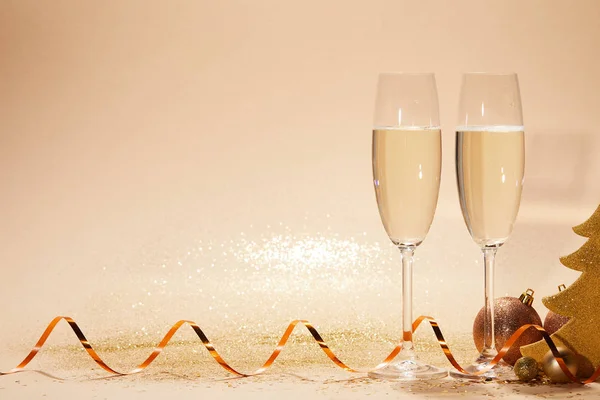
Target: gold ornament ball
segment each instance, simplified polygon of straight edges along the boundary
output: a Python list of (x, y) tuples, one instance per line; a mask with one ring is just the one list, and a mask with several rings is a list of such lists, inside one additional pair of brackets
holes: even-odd
[(532, 357), (520, 357), (516, 362), (513, 369), (517, 378), (521, 381), (527, 382), (532, 380), (536, 378), (539, 372), (538, 362)]
[[(557, 383), (569, 383), (571, 381), (564, 373), (551, 351), (548, 351), (545, 355), (542, 362), (542, 366), (545, 373), (552, 382)], [(559, 353), (563, 359), (568, 369), (573, 375), (577, 375), (578, 365), (578, 359), (576, 354), (570, 350), (564, 347), (557, 347)]]
[[(512, 297), (503, 297), (495, 299), (495, 346), (497, 351), (500, 351), (506, 342), (512, 335), (516, 331), (523, 325), (530, 324), (543, 325), (540, 316), (530, 303), (526, 304), (518, 298)], [(544, 339), (539, 331), (532, 328), (524, 332), (502, 359), (510, 365), (514, 365), (517, 360), (522, 357), (520, 349), (521, 347), (538, 341)], [(481, 308), (475, 319), (473, 327), (473, 338), (478, 351), (482, 352), (483, 344), (483, 330), (484, 312)]]

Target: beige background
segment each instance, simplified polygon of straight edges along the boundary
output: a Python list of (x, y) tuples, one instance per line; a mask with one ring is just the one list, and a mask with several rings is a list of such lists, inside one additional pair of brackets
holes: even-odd
[(70, 314), (85, 324), (91, 337), (154, 329), (158, 332), (178, 318), (192, 318), (216, 330), (256, 325), (262, 318), (277, 331), (292, 317), (315, 319), (326, 329), (347, 323), (361, 329), (398, 329), (400, 313), (399, 260), (380, 223), (371, 182), (370, 133), (376, 76), (379, 71), (433, 71), (437, 76), (444, 142), (443, 179), (438, 209), (430, 234), (419, 251), (415, 279), (416, 313), (434, 314), (448, 330), (468, 331), (482, 298), (482, 272), (478, 251), (463, 225), (454, 180), (454, 126), (461, 71), (517, 71), (520, 78), (527, 137), (526, 187), (514, 235), (499, 254), (497, 295), (517, 295), (530, 286), (541, 296), (552, 294), (559, 283), (570, 284), (578, 275), (560, 265), (557, 257), (570, 253), (584, 243), (569, 228), (587, 219), (599, 203), (600, 127), (600, 2), (596, 1), (171, 1), (1, 1), (0, 6), (0, 300), (0, 350), (18, 337), (28, 344), (54, 314)]

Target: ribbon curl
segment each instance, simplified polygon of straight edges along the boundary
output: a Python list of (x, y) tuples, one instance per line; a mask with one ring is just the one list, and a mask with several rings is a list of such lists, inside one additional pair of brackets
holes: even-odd
[[(295, 320), (290, 323), (281, 338), (276, 348), (262, 366), (253, 372), (247, 373), (240, 372), (229, 365), (217, 351), (208, 338), (195, 322), (187, 320), (181, 320), (174, 324), (148, 357), (134, 369), (128, 372), (118, 372), (105, 363), (93, 348), (76, 322), (71, 317), (58, 316), (51, 321), (33, 348), (19, 365), (7, 372), (0, 372), (0, 376), (12, 374), (25, 371), (27, 366), (40, 351), (58, 323), (63, 319), (67, 322), (88, 354), (98, 366), (110, 373), (116, 375), (127, 375), (139, 373), (147, 368), (160, 354), (170, 341), (176, 332), (184, 325), (190, 325), (212, 357), (222, 368), (235, 375), (242, 377), (246, 377), (260, 374), (266, 371), (275, 361), (283, 349), (298, 324), (305, 326), (328, 358), (339, 367), (349, 372), (367, 372), (351, 368), (336, 356), (313, 325), (308, 320)], [(600, 366), (589, 379), (580, 380), (571, 373), (549, 334), (540, 325), (528, 324), (518, 329), (508, 340), (488, 366), (473, 375), (481, 375), (491, 370), (503, 357), (526, 330), (535, 329), (541, 333), (552, 352), (561, 369), (572, 382), (584, 384), (595, 382), (600, 376)], [(438, 323), (430, 316), (421, 316), (413, 322), (412, 331), (416, 331), (423, 321), (428, 321), (446, 357), (453, 367), (463, 373), (468, 373), (455, 359), (443, 335)], [(391, 362), (401, 350), (403, 344), (399, 343), (391, 352), (375, 369), (383, 368)]]

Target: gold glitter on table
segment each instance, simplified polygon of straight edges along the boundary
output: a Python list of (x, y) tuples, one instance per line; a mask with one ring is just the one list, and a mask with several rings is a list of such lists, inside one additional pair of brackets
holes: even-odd
[[(338, 368), (327, 359), (307, 331), (299, 330), (293, 334), (285, 351), (267, 374), (238, 379), (219, 367), (199, 344), (191, 330), (182, 330), (174, 339), (150, 368), (141, 374), (101, 379), (106, 374), (92, 363), (81, 347), (74, 345), (54, 345), (44, 350), (33, 368), (52, 372), (53, 377), (67, 381), (55, 380), (29, 372), (0, 382), (0, 387), (23, 391), (22, 386), (44, 389), (44, 394), (93, 394), (99, 398), (112, 398), (111, 394), (127, 391), (134, 398), (144, 392), (144, 398), (162, 398), (171, 393), (182, 399), (201, 396), (225, 398), (271, 398), (283, 396), (287, 398), (334, 398), (355, 399), (367, 397), (374, 398), (444, 398), (477, 399), (488, 397), (512, 399), (535, 399), (544, 398), (567, 399), (600, 399), (600, 385), (553, 385), (544, 380), (533, 383), (460, 381), (449, 378), (441, 380), (405, 382), (384, 381), (368, 378), (362, 373), (349, 373)], [(356, 368), (369, 368), (381, 360), (398, 340), (394, 335), (381, 335), (375, 341), (371, 335), (354, 330), (323, 331), (324, 338), (344, 361)], [(250, 338), (239, 334), (215, 337), (212, 342), (233, 366), (245, 371), (253, 370), (262, 362), (279, 338), (277, 335), (257, 335)], [(128, 369), (145, 357), (156, 344), (152, 339), (141, 343), (138, 335), (125, 335), (93, 342), (94, 346), (107, 362), (119, 369)], [(418, 351), (424, 361), (451, 368), (434, 338), (426, 331), (417, 334)], [(476, 353), (470, 333), (449, 337), (449, 343), (459, 362), (468, 362)]]

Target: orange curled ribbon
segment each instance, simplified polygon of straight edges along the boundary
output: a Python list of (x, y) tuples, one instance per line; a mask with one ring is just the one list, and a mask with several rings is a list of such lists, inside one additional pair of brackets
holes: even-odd
[[(39, 352), (58, 323), (63, 319), (67, 322), (90, 357), (104, 370), (115, 375), (128, 375), (138, 373), (146, 369), (160, 354), (170, 341), (176, 332), (185, 324), (190, 325), (212, 357), (222, 368), (235, 375), (243, 377), (257, 375), (266, 371), (275, 361), (285, 346), (289, 338), (298, 324), (304, 325), (329, 359), (339, 367), (350, 372), (367, 372), (353, 369), (340, 360), (331, 350), (319, 333), (309, 321), (303, 320), (294, 320), (288, 326), (274, 351), (261, 367), (250, 373), (242, 373), (230, 366), (217, 351), (199, 326), (194, 321), (181, 320), (174, 324), (148, 357), (140, 365), (128, 372), (118, 372), (105, 363), (93, 348), (78, 325), (71, 317), (59, 317), (53, 319), (47, 327), (33, 348), (21, 363), (8, 372), (0, 372), (1, 376), (25, 371), (26, 366), (30, 363)], [(529, 329), (536, 329), (542, 334), (562, 370), (571, 381), (584, 384), (595, 382), (600, 376), (600, 366), (591, 377), (585, 380), (580, 380), (570, 372), (551, 337), (540, 325), (527, 324), (518, 329), (508, 340), (504, 346), (490, 363), (488, 367), (476, 373), (476, 375), (484, 374), (493, 368), (503, 357), (525, 331)], [(467, 373), (458, 363), (450, 350), (438, 324), (432, 317), (421, 316), (414, 321), (412, 328), (415, 332), (424, 320), (429, 322), (440, 345), (448, 361), (460, 372)], [(398, 344), (386, 358), (375, 369), (383, 368), (391, 362), (401, 350), (401, 344)]]

